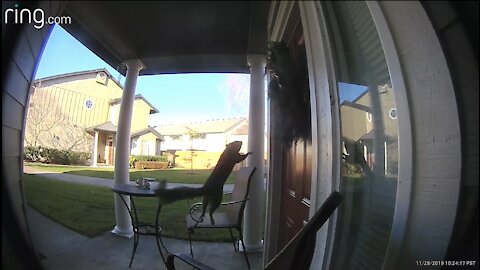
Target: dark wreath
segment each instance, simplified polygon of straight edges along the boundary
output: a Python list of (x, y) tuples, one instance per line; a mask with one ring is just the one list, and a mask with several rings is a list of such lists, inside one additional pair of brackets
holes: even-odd
[(276, 103), (279, 112), (275, 122), (276, 129), (275, 134), (281, 142), (289, 146), (300, 139), (309, 140), (311, 136), (311, 120), (310, 97), (307, 73), (306, 67), (294, 61), (291, 56), (288, 48), (284, 42), (271, 42), (269, 46), (269, 51), (267, 67), (270, 77), (270, 81), (268, 87), (268, 94), (272, 101)]

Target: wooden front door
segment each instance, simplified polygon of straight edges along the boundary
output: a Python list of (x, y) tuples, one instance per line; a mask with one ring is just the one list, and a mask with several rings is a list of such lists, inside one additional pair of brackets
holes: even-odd
[[(283, 143), (282, 172), (282, 193), (280, 213), (279, 236), (277, 249), (279, 250), (287, 244), (304, 225), (309, 218), (312, 163), (312, 154), (311, 131), (309, 131), (310, 135), (303, 139), (298, 139), (290, 145)], [(297, 5), (294, 6), (289, 22), (293, 25), (291, 34), (287, 34), (287, 40), (284, 40), (288, 46), (290, 54), (294, 62), (301, 66), (303, 84), (308, 85), (308, 80), (305, 45), (302, 26)], [(311, 125), (309, 117), (305, 117), (306, 124)], [(299, 96), (301, 91), (299, 90)]]
[(295, 143), (288, 147), (284, 147), (282, 187), (282, 197), (281, 204), (279, 244), (278, 249), (280, 249), (303, 227), (304, 222), (308, 221), (310, 205), (311, 175), (311, 153), (312, 146), (311, 142), (303, 140)]
[(110, 140), (108, 141), (107, 142), (107, 160), (106, 162), (108, 165), (112, 165), (113, 163), (113, 142), (114, 141)]

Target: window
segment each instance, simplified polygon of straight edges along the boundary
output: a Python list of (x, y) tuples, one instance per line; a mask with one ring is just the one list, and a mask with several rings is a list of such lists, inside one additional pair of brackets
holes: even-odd
[(389, 110), (389, 117), (393, 120), (395, 120), (397, 117), (397, 112), (395, 108), (393, 108)]
[(87, 110), (91, 110), (93, 108), (94, 104), (93, 100), (89, 98), (87, 98), (84, 102), (84, 106)]
[(143, 140), (141, 142), (141, 154), (144, 155), (153, 155), (155, 150), (152, 146), (152, 142), (151, 141)]
[(192, 139), (206, 139), (206, 134), (204, 133), (196, 133), (192, 135)]
[(395, 103), (389, 72), (381, 42), (375, 25), (366, 2), (356, 1), (321, 2), (329, 12), (325, 14), (327, 18), (327, 24), (333, 55), (339, 100), (340, 130), (342, 146), (338, 151), (342, 152), (340, 187), (340, 191), (346, 197), (338, 210), (335, 236), (330, 269), (381, 269), (384, 259), (390, 236), (396, 199), (398, 163), (398, 138)]
[(170, 135), (170, 138), (173, 140), (180, 140), (181, 136), (182, 135)]

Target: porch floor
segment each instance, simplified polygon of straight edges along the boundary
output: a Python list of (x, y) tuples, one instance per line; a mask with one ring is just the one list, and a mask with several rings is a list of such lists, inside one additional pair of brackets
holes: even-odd
[[(53, 221), (32, 209), (28, 207), (27, 215), (33, 243), (39, 255), (40, 261), (44, 268), (48, 270), (76, 269), (80, 270), (89, 269), (129, 269), (128, 266), (133, 248), (133, 238), (129, 239), (121, 238), (112, 234), (108, 231), (94, 238), (89, 238), (72, 231)], [(243, 254), (235, 253), (231, 243), (218, 243), (194, 242), (193, 245), (195, 258), (217, 269), (248, 269)], [(155, 238), (151, 236), (140, 236), (139, 243), (131, 269), (166, 269), (157, 250)], [(176, 252), (189, 253), (189, 242), (167, 238), (163, 238), (166, 246), (170, 252)], [(249, 258), (253, 270), (262, 269), (262, 253), (250, 253)], [(193, 268), (177, 263), (177, 269), (181, 270)]]

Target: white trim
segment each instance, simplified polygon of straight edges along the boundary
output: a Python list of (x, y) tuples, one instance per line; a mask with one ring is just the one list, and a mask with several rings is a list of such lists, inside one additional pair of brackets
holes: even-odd
[(385, 57), (389, 71), (394, 95), (397, 112), (398, 138), (399, 157), (396, 201), (389, 243), (387, 247), (382, 269), (393, 269), (400, 253), (401, 244), (404, 240), (405, 234), (407, 228), (412, 187), (412, 170), (413, 166), (412, 147), (412, 134), (410, 118), (409, 105), (403, 72), (395, 44), (382, 10), (377, 2), (367, 1), (367, 5), (370, 11), (376, 27), (384, 51)]
[[(270, 163), (268, 167), (267, 188), (267, 196), (266, 201), (267, 211), (265, 223), (264, 238), (264, 264), (268, 263), (277, 253), (278, 240), (280, 216), (281, 194), (281, 181), (272, 181), (275, 179), (282, 179), (282, 162), (281, 147), (277, 143), (273, 148), (269, 148), (268, 154)], [(271, 18), (272, 22), (274, 25), (269, 41), (280, 41), (288, 24), (289, 19), (293, 6), (294, 2), (286, 1), (279, 2), (278, 11), (275, 18)], [(269, 98), (268, 101), (268, 112), (270, 124), (274, 120), (272, 113), (272, 105)], [(270, 9), (271, 13), (276, 9)], [(269, 146), (271, 146), (271, 141), (269, 141)], [(271, 134), (270, 130), (267, 131)]]
[[(95, 104), (94, 103), (93, 99), (89, 97), (87, 97), (84, 101), (83, 105), (86, 110), (92, 110)], [(87, 104), (88, 103), (90, 102), (91, 104), (90, 108)]]
[(113, 230), (110, 232), (116, 236), (123, 238), (129, 239), (133, 237), (134, 235), (133, 230), (127, 230), (129, 229), (124, 230), (120, 228), (117, 226), (115, 226)]
[(93, 154), (92, 165), (93, 167), (97, 167), (98, 159), (97, 161), (98, 153), (98, 149), (99, 131), (95, 129), (94, 138)]
[(388, 151), (387, 142), (384, 142), (384, 147), (383, 145), (384, 151), (384, 174), (387, 175), (388, 171)]
[(246, 250), (250, 252), (258, 252), (263, 250), (262, 233), (264, 221), (264, 214), (262, 210), (264, 206), (264, 156), (265, 118), (265, 89), (264, 78), (266, 62), (266, 56), (257, 54), (249, 54), (247, 58), (250, 69), (250, 93), (248, 129), (248, 152), (253, 152), (246, 159), (247, 166), (257, 168), (251, 179), (249, 197), (249, 203), (246, 204), (244, 216), (243, 237)]
[(273, 145), (274, 139), (272, 136), (272, 125), (275, 121), (275, 115), (272, 111), (274, 108), (274, 104), (272, 104), (271, 99), (267, 98), (267, 154), (269, 163), (267, 167), (268, 171), (267, 175), (266, 198), (266, 207), (267, 211), (264, 232), (265, 236), (263, 260), (265, 265), (275, 256), (277, 252), (279, 228), (281, 196), (281, 185), (280, 181), (272, 181), (275, 179), (281, 179), (282, 171), (282, 155), (276, 153), (277, 151), (281, 152), (281, 147), (277, 144)]
[(276, 19), (278, 7), (281, 2), (273, 1), (270, 6), (269, 10), (267, 27), (268, 33), (267, 32), (267, 37), (270, 38), (271, 34), (273, 33), (269, 32), (273, 30), (273, 26), (276, 22)]
[[(331, 112), (335, 111), (336, 95), (329, 93), (336, 92), (336, 83), (332, 55), (325, 20), (321, 6), (312, 1), (299, 1), (300, 14), (304, 33), (309, 77), (312, 118), (312, 145), (317, 146), (312, 148), (312, 175), (310, 216), (312, 216), (334, 189), (338, 189), (340, 170), (339, 156), (340, 152), (339, 129), (336, 123), (338, 116)], [(334, 214), (327, 224), (323, 226), (317, 235), (317, 242), (312, 264), (316, 269), (327, 268), (329, 261), (336, 221), (336, 214)]]
[(275, 18), (275, 22), (270, 38), (271, 41), (280, 41), (283, 36), (288, 23), (289, 18), (295, 2), (293, 1), (281, 1), (278, 9), (277, 18)]
[[(391, 108), (388, 113), (390, 119), (394, 120), (397, 119), (398, 113), (396, 110), (396, 108)], [(395, 115), (392, 115), (393, 112), (395, 112)]]

